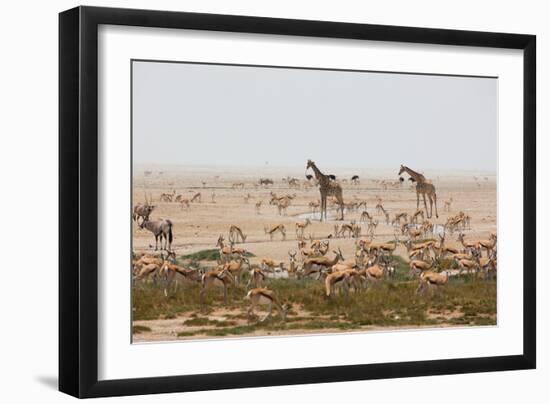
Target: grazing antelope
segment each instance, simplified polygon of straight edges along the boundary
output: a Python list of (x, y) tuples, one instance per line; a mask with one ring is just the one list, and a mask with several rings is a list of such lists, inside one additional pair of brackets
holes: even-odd
[(351, 184), (354, 185), (359, 185), (360, 183), (359, 176), (357, 175), (353, 175), (351, 178)]
[(249, 291), (245, 297), (245, 299), (250, 301), (251, 303), (247, 311), (249, 317), (254, 317), (254, 308), (259, 305), (268, 305), (268, 314), (260, 321), (263, 322), (267, 320), (267, 319), (271, 319), (272, 314), (273, 306), (277, 309), (283, 321), (287, 320), (286, 319), (286, 314), (288, 309), (287, 305), (281, 305), (277, 297), (274, 292), (266, 288), (254, 288)]
[(201, 203), (202, 201), (202, 196), (200, 192), (198, 192), (191, 198), (190, 202), (196, 202)]
[[(151, 221), (146, 219), (142, 221), (140, 226), (142, 229), (144, 228), (152, 232), (155, 237), (155, 251), (159, 250), (158, 249), (158, 243), (159, 237), (161, 242), (161, 250), (162, 248), (162, 241), (164, 238), (164, 250), (171, 250), (171, 246), (173, 239), (173, 226), (172, 222), (168, 219), (162, 219), (155, 221)], [(166, 247), (168, 242), (168, 248)]]
[(230, 243), (239, 243), (239, 239), (243, 244), (245, 242), (247, 237), (238, 226), (235, 225), (231, 225), (229, 229), (229, 239)]
[(364, 222), (371, 221), (373, 220), (372, 216), (366, 210), (362, 212), (360, 218), (360, 222)]
[(261, 207), (263, 203), (263, 201), (261, 200), (257, 202), (256, 201), (255, 208), (257, 214), (261, 214)]
[(339, 227), (338, 225), (334, 225), (335, 238), (336, 237), (341, 236), (345, 238), (347, 233), (350, 238), (353, 236), (354, 232), (353, 224), (351, 223), (349, 224), (343, 224)]
[(284, 225), (282, 224), (278, 224), (270, 228), (266, 226), (264, 226), (264, 230), (265, 234), (269, 234), (270, 238), (270, 241), (272, 241), (275, 233), (280, 232), (282, 236), (282, 241), (286, 240), (286, 230)]
[(297, 222), (295, 223), (296, 229), (296, 238), (299, 239), (303, 239), (304, 237), (304, 232), (306, 228), (310, 225), (311, 225), (311, 221), (308, 217), (305, 221), (306, 222)]
[(247, 193), (246, 197), (245, 195), (243, 199), (245, 204), (249, 204), (248, 203), (251, 197), (250, 193)]
[(202, 275), (201, 280), (201, 289), (199, 295), (200, 304), (202, 305), (204, 301), (204, 296), (208, 289), (215, 287), (223, 288), (224, 298), (224, 305), (227, 305), (227, 290), (229, 285), (234, 282), (234, 278), (229, 270), (225, 268), (218, 270), (214, 270), (206, 273)]
[(346, 297), (349, 293), (350, 283), (359, 278), (359, 274), (357, 270), (351, 268), (347, 268), (342, 270), (330, 273), (325, 279), (325, 292), (327, 297), (331, 297), (333, 293), (335, 288), (339, 286), (344, 290)]

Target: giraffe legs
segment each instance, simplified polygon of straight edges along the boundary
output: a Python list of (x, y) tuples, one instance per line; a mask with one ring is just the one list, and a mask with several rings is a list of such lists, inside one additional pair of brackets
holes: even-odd
[[(427, 212), (428, 212), (426, 198), (426, 194), (424, 193), (421, 195), (423, 196), (423, 200), (426, 211)], [(431, 210), (430, 213), (428, 217), (429, 219), (432, 215), (431, 214)]]
[(437, 197), (435, 191), (433, 194), (433, 199), (435, 207), (436, 218), (438, 218), (437, 201)]

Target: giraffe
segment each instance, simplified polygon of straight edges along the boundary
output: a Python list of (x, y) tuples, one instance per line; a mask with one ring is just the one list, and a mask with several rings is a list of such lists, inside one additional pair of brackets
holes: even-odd
[[(417, 205), (417, 210), (419, 207), (419, 199), (420, 195), (422, 195), (425, 207), (427, 218), (432, 218), (432, 208), (435, 203), (435, 210), (436, 218), (438, 218), (437, 204), (437, 200), (435, 186), (421, 174), (416, 172), (409, 168), (401, 164), (398, 176), (405, 172), (410, 175), (411, 179), (416, 183)], [(430, 210), (428, 214), (428, 212), (426, 200), (426, 196), (427, 194), (430, 204)]]
[(323, 174), (317, 167), (312, 160), (308, 160), (307, 163), (306, 170), (310, 168), (314, 171), (315, 176), (319, 184), (320, 196), (321, 196), (320, 211), (320, 221), (323, 221), (323, 212), (326, 221), (327, 215), (326, 211), (327, 205), (327, 196), (335, 196), (340, 207), (341, 215), (338, 220), (344, 220), (344, 206), (343, 195), (341, 186), (337, 183), (331, 181), (328, 175)]

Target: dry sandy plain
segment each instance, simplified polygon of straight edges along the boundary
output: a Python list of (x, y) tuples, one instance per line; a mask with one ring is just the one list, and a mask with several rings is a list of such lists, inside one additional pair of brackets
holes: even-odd
[[(150, 219), (167, 218), (173, 222), (174, 240), (171, 248), (180, 256), (215, 248), (218, 236), (223, 234), (227, 241), (229, 226), (234, 224), (240, 227), (247, 236), (246, 243), (237, 245), (253, 253), (255, 257), (250, 258), (251, 264), (257, 264), (263, 256), (288, 263), (288, 250), (297, 250), (295, 230), (295, 221), (303, 221), (311, 212), (308, 203), (319, 199), (318, 187), (289, 188), (283, 180), (286, 176), (298, 178), (305, 183), (305, 163), (303, 168), (277, 168), (269, 167), (251, 168), (170, 166), (135, 167), (133, 182), (133, 203), (144, 202), (145, 192), (153, 198), (154, 210)], [(466, 238), (488, 238), (489, 232), (496, 231), (497, 219), (496, 176), (489, 173), (475, 172), (436, 172), (425, 170), (424, 175), (434, 183), (437, 193), (439, 217), (431, 219), (434, 224), (444, 224), (448, 217), (462, 211), (471, 216), (471, 230), (464, 231)], [(375, 207), (378, 196), (391, 217), (398, 211), (414, 212), (416, 208), (416, 193), (407, 180), (400, 187), (384, 189), (380, 186), (380, 180), (396, 182), (399, 178), (397, 170), (339, 169), (331, 170), (321, 164), (320, 169), (326, 173), (334, 173), (340, 180), (345, 178), (348, 182), (342, 184), (345, 202), (361, 200), (367, 201), (367, 211), (379, 221), (374, 240), (384, 242), (394, 239), (394, 227), (385, 224), (383, 216), (377, 214)], [(182, 324), (187, 315), (183, 313), (175, 319), (134, 321), (134, 325), (140, 325), (150, 328), (151, 332), (134, 334), (134, 342), (181, 339), (177, 337), (178, 331), (185, 328)], [(306, 236), (322, 239), (334, 232), (334, 224), (349, 223), (351, 219), (358, 221), (363, 207), (355, 212), (346, 212), (344, 222), (330, 220), (322, 223), (317, 220), (306, 230)], [(153, 235), (133, 224), (133, 251), (151, 251), (155, 248)], [(188, 209), (181, 207), (179, 203), (159, 202), (160, 193), (172, 193), (173, 190), (189, 199), (199, 191), (203, 201), (192, 203)], [(278, 195), (297, 194), (285, 215), (279, 215), (277, 207), (269, 205), (271, 191)], [(340, 247), (346, 260), (353, 258), (355, 240), (348, 238), (331, 239), (331, 250)], [(287, 230), (287, 241), (282, 241), (278, 233), (271, 242), (263, 227), (280, 223), (284, 224)], [(259, 178), (272, 178), (275, 184), (267, 188), (258, 186)], [(460, 247), (455, 234), (446, 238), (446, 245)], [(406, 258), (407, 253), (405, 247), (400, 244), (395, 253)], [(351, 185), (349, 180), (354, 175), (360, 175), (360, 185)], [(450, 212), (444, 211), (444, 201), (453, 198)], [(233, 183), (244, 183), (244, 189), (232, 189)], [(263, 201), (260, 213), (256, 213), (255, 204), (259, 201)], [(223, 307), (213, 315), (223, 318)], [(329, 209), (329, 216), (334, 217), (336, 211)], [(212, 266), (216, 263), (209, 261), (204, 266)], [(298, 334), (301, 330), (292, 330), (291, 334)], [(250, 198), (245, 203), (245, 197), (249, 194)], [(364, 232), (367, 224), (361, 224)], [(421, 198), (420, 207), (424, 207)], [(145, 171), (152, 171), (145, 176)]]

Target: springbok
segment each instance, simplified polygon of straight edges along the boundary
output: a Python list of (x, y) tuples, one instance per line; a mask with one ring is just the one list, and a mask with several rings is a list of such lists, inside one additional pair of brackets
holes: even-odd
[(251, 303), (247, 311), (249, 318), (254, 317), (254, 308), (259, 305), (268, 305), (268, 314), (260, 321), (263, 322), (267, 320), (267, 319), (271, 319), (272, 315), (273, 305), (277, 309), (283, 321), (287, 320), (286, 319), (287, 305), (281, 305), (277, 297), (274, 292), (266, 288), (254, 288), (249, 291), (245, 297), (245, 299), (250, 301)]
[(311, 225), (311, 221), (308, 217), (305, 222), (297, 222), (295, 223), (296, 229), (296, 238), (298, 239), (302, 239), (304, 236), (305, 229), (310, 225)]
[(230, 243), (239, 243), (239, 239), (243, 244), (246, 240), (246, 236), (239, 227), (235, 225), (231, 225), (229, 231), (229, 239)]
[(445, 270), (445, 273), (437, 273), (430, 271), (421, 273), (419, 285), (416, 291), (417, 294), (424, 294), (427, 288), (434, 287), (438, 289), (444, 286), (448, 283), (450, 276), (450, 272)]
[(199, 192), (195, 194), (194, 195), (190, 200), (191, 203), (194, 202), (202, 203), (202, 197), (201, 192)]
[(280, 224), (273, 226), (270, 228), (266, 226), (264, 226), (264, 230), (265, 234), (269, 234), (270, 238), (270, 241), (272, 241), (275, 233), (280, 232), (282, 236), (282, 241), (286, 240), (286, 230), (284, 225), (283, 224)]
[(201, 278), (201, 289), (199, 295), (199, 299), (201, 306), (204, 301), (204, 296), (207, 290), (213, 287), (218, 287), (223, 288), (224, 298), (224, 304), (227, 305), (227, 290), (229, 285), (234, 282), (233, 276), (229, 270), (225, 268), (219, 270), (214, 270), (204, 274)]
[(333, 250), (334, 256), (333, 258), (329, 258), (325, 256), (309, 258), (304, 261), (303, 268), (303, 272), (302, 276), (304, 277), (308, 276), (313, 273), (318, 273), (318, 280), (320, 277), (322, 272), (335, 265), (340, 261), (344, 261), (344, 257), (339, 247), (337, 251)]

